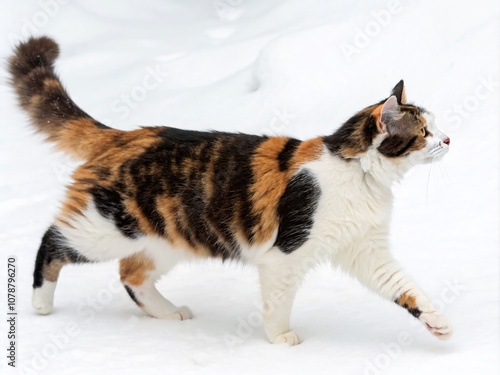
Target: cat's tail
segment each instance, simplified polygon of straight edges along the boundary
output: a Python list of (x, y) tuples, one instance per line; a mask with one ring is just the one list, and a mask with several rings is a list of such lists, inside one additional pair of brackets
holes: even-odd
[(59, 47), (54, 40), (45, 36), (40, 37), (33, 37), (18, 45), (9, 61), (10, 82), (17, 94), (19, 104), (29, 114), (32, 124), (37, 131), (45, 136), (50, 141), (55, 143), (56, 147), (79, 159), (87, 160), (106, 148), (110, 141), (120, 136), (121, 131), (109, 128), (91, 117), (76, 105), (63, 87), (61, 82), (54, 70), (54, 62), (59, 54)]

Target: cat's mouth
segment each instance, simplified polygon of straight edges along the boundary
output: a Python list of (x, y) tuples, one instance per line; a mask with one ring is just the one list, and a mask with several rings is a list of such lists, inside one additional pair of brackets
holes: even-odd
[(446, 146), (441, 142), (438, 143), (429, 150), (427, 157), (427, 161), (429, 161), (429, 162), (441, 159), (448, 151), (448, 146)]

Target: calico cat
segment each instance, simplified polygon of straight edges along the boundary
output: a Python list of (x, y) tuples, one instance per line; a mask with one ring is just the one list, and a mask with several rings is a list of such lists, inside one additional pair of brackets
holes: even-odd
[(145, 127), (130, 131), (113, 129), (95, 120), (77, 106), (67, 94), (54, 70), (54, 62), (59, 52), (58, 45), (49, 37), (37, 37), (18, 45), (9, 65), (11, 80), (22, 108), (28, 112), (34, 128), (61, 150), (84, 162), (74, 173), (59, 213), (43, 237), (35, 262), (32, 305), (40, 315), (52, 312), (54, 292), (61, 268), (68, 264), (98, 262), (119, 259), (121, 280), (130, 297), (145, 313), (160, 319), (190, 319), (192, 314), (187, 307), (178, 307), (163, 297), (155, 287), (155, 281), (181, 261), (208, 257), (239, 260), (257, 266), (262, 290), (265, 334), (271, 343), (299, 344), (299, 338), (289, 325), (292, 303), (302, 278), (315, 265), (326, 260), (340, 267), (370, 289), (401, 306), (425, 325), (439, 339), (449, 339), (451, 329), (445, 318), (438, 313), (419, 286), (402, 270), (389, 251), (388, 234), (392, 203), (391, 184), (401, 178), (414, 165), (440, 159), (448, 150), (451, 140), (436, 128), (431, 112), (406, 102), (403, 80), (397, 84), (389, 97), (358, 112), (332, 134), (303, 141), (294, 138), (261, 136), (236, 133), (187, 131), (168, 127)]

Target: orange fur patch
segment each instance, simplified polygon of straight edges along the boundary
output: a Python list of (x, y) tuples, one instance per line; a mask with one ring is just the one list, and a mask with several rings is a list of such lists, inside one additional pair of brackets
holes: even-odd
[(179, 208), (181, 204), (177, 198), (164, 196), (158, 196), (156, 200), (156, 206), (159, 212), (165, 221), (166, 235), (166, 239), (174, 246), (190, 251), (195, 254), (201, 256), (206, 256), (208, 255), (202, 247), (198, 246), (194, 246), (187, 241), (184, 235), (180, 233), (177, 227), (177, 223), (181, 223), (182, 226), (189, 230), (184, 217)]
[(319, 137), (308, 140), (302, 142), (297, 149), (294, 156), (291, 160), (291, 167), (288, 173), (288, 179), (304, 164), (313, 160), (318, 159), (321, 155), (323, 151), (324, 145), (322, 138)]
[(413, 309), (417, 307), (416, 298), (415, 296), (409, 295), (409, 294), (405, 292), (406, 293), (401, 294), (397, 301), (399, 305), (408, 309)]
[(58, 80), (51, 78), (46, 78), (43, 82), (44, 85), (49, 88), (53, 89), (60, 88), (61, 86)]
[(61, 220), (70, 219), (75, 215), (82, 215), (84, 210), (87, 206), (88, 200), (88, 193), (82, 190), (75, 189), (74, 187), (69, 187), (67, 193), (66, 199), (63, 203), (59, 216)]
[[(159, 128), (152, 128), (140, 129), (127, 132), (97, 129), (89, 118), (81, 120), (69, 121), (63, 126), (76, 127), (71, 131), (63, 131), (62, 148), (70, 147), (79, 148), (78, 154), (89, 153), (89, 160), (84, 164), (76, 169), (72, 176), (73, 182), (67, 189), (67, 193), (58, 220), (67, 225), (73, 215), (82, 215), (87, 206), (89, 197), (88, 190), (97, 185), (113, 188), (116, 181), (120, 179), (119, 168), (125, 162), (137, 156), (158, 141), (157, 134)], [(144, 218), (135, 201), (131, 199), (124, 202), (130, 213), (137, 218), (141, 229), (148, 234), (154, 233), (148, 220)], [(98, 171), (99, 169), (108, 172), (105, 177), (101, 176)], [(128, 186), (135, 185), (130, 181), (123, 181)]]
[(64, 123), (63, 128), (48, 137), (55, 141), (58, 148), (62, 150), (85, 160), (88, 160), (98, 152), (104, 150), (108, 147), (113, 144), (123, 131), (113, 129), (105, 130), (96, 128), (94, 121), (88, 118), (83, 118), (75, 120), (71, 120)]
[(375, 118), (376, 120), (377, 127), (380, 133), (384, 132), (384, 127), (381, 122), (381, 116), (383, 105), (382, 103), (381, 105), (379, 105), (372, 111), (371, 116)]
[(120, 260), (120, 276), (122, 282), (134, 286), (139, 286), (143, 284), (147, 276), (147, 274), (155, 268), (153, 261), (142, 252), (128, 257), (124, 259)]
[(278, 227), (279, 221), (277, 213), (277, 207), (290, 179), (294, 174), (303, 164), (316, 159), (321, 155), (324, 146), (322, 138), (317, 138), (305, 141), (300, 143), (290, 161), (288, 169), (284, 171), (280, 171), (278, 156), (284, 148), (289, 138), (283, 137), (273, 137), (262, 143), (256, 151), (252, 161), (252, 169), (255, 183), (251, 186), (251, 197), (253, 205), (253, 212), (259, 220), (253, 229), (255, 243), (261, 243), (267, 241)]
[(279, 200), (286, 188), (288, 178), (286, 173), (280, 171), (279, 168), (278, 156), (284, 147), (288, 139), (284, 137), (274, 137), (264, 142), (256, 151), (252, 161), (252, 169), (255, 183), (252, 185), (251, 190), (253, 205), (253, 211), (259, 219), (259, 221), (253, 230), (255, 235), (255, 241), (258, 243), (266, 241), (274, 232), (278, 224), (278, 219), (276, 210)]
[(54, 259), (49, 263), (44, 264), (43, 269), (43, 279), (52, 282), (56, 282), (58, 279), (60, 271), (65, 264), (70, 263), (68, 262), (64, 262), (58, 259)]
[(403, 88), (401, 98), (401, 104), (405, 104), (407, 103), (406, 92), (405, 86), (403, 86)]
[(129, 199), (124, 199), (124, 205), (128, 213), (133, 217), (137, 219), (139, 228), (142, 232), (148, 235), (156, 235), (156, 233), (152, 227), (150, 221), (145, 218), (136, 200), (131, 198)]
[(383, 106), (383, 104), (380, 105), (379, 105), (372, 111), (371, 115), (379, 120), (380, 118)]

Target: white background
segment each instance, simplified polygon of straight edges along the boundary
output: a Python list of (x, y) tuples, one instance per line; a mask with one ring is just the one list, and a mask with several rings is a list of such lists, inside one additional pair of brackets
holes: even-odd
[[(385, 1), (182, 0), (72, 1), (50, 0), (30, 1), (0, 0), (0, 80), (0, 374), (18, 373), (7, 368), (6, 280), (7, 256), (17, 256), (18, 370), (26, 374), (191, 374), (278, 373), (305, 374), (499, 374), (499, 267), (498, 202), (499, 7), (497, 1), (404, 1), (393, 3)], [(416, 167), (396, 189), (391, 241), (395, 255), (450, 319), (455, 331), (451, 342), (440, 342), (424, 331), (407, 312), (365, 290), (355, 281), (324, 265), (310, 274), (297, 296), (291, 323), (304, 341), (297, 347), (268, 345), (259, 320), (259, 289), (254, 268), (210, 262), (181, 266), (160, 281), (159, 289), (176, 304), (190, 306), (196, 318), (188, 322), (165, 322), (146, 317), (133, 303), (117, 281), (117, 263), (67, 268), (62, 273), (52, 316), (35, 316), (30, 304), (33, 263), (41, 236), (50, 224), (75, 164), (33, 135), (6, 82), (5, 62), (15, 41), (30, 34), (50, 34), (60, 43), (62, 52), (56, 67), (75, 101), (102, 122), (125, 130), (141, 125), (166, 125), (189, 129), (210, 129), (286, 135), (304, 138), (331, 133), (354, 112), (384, 98), (401, 78), (405, 78), (408, 99), (436, 113), (438, 125), (451, 139), (451, 150), (441, 164)]]

